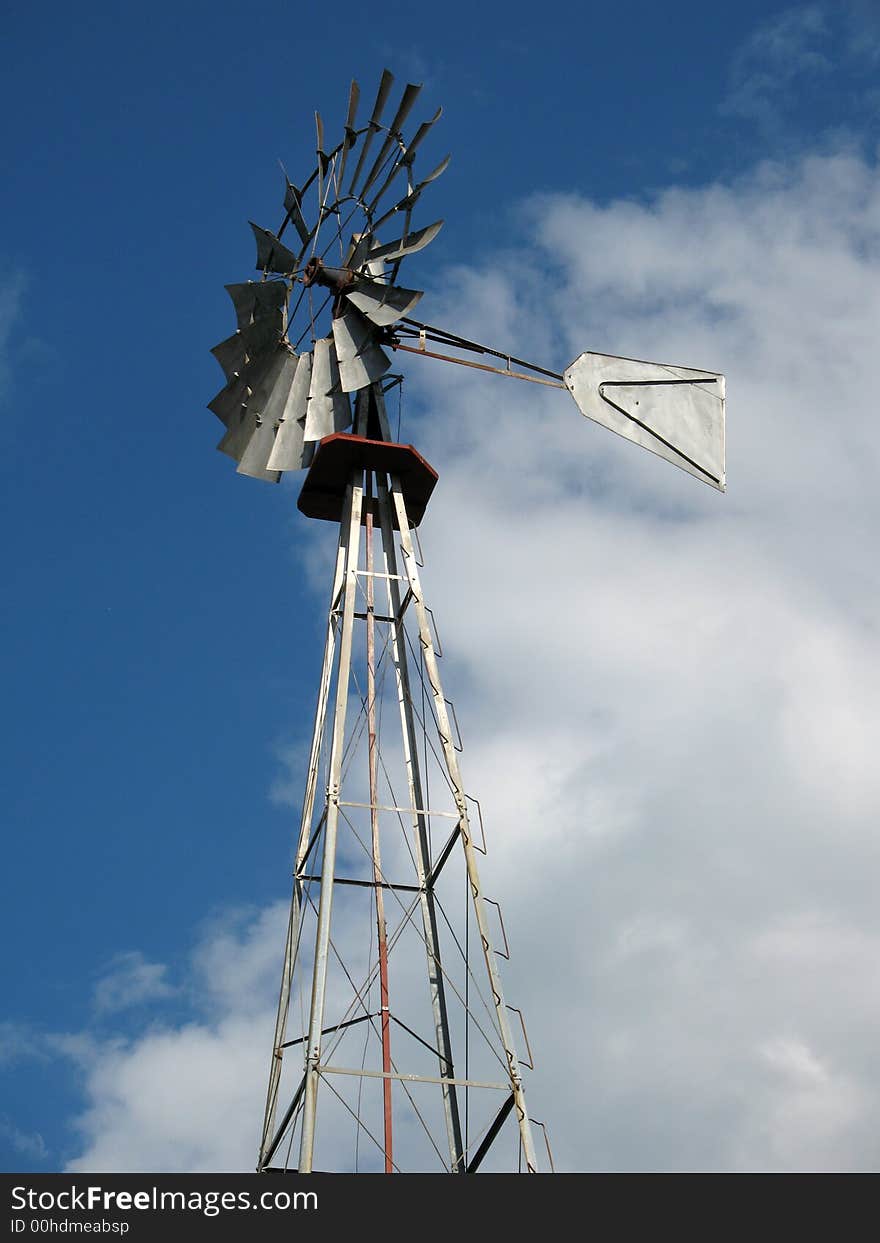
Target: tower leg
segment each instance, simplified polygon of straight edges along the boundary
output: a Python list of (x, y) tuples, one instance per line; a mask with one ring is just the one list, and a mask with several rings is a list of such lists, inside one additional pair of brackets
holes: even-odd
[(503, 995), (503, 991), (492, 945), (480, 883), (475, 850), (471, 838), (467, 805), (434, 646), (433, 639), (423, 598), (402, 489), (398, 478), (391, 476), (391, 497), (397, 519), (404, 567), (417, 617), (420, 640), (437, 720), (439, 725), (444, 761), (454, 793), (474, 910), (493, 997), (495, 1012), (504, 1048), (525, 1163), (530, 1173), (537, 1170), (535, 1150), (524, 1095), (521, 1072)]
[(339, 802), (357, 584), (358, 557), (363, 501), (363, 475), (357, 471), (347, 489), (345, 530), (345, 564), (343, 577), (342, 618), (330, 762), (321, 874), (321, 880), (305, 1073), (299, 1169), (302, 1174), (312, 1171), (321, 1041), (330, 935), (330, 926), (339, 814)]
[(276, 1139), (275, 1126), (289, 1008), (291, 984), (299, 949), (302, 902), (302, 875), (311, 841), (314, 809), (319, 773), (321, 748), (325, 729), (338, 626), (337, 610), (344, 579), (347, 558), (346, 527), (341, 524), (329, 607), (323, 659), (302, 810), (299, 836), (293, 872), (293, 889), (282, 973), (258, 1169), (262, 1169), (271, 1160), (273, 1143)]

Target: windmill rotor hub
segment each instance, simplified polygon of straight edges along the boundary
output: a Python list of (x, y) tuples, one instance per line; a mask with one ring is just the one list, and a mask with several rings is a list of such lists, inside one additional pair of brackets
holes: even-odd
[(307, 288), (317, 284), (323, 286), (337, 293), (341, 293), (354, 282), (355, 274), (350, 268), (337, 268), (325, 266), (322, 260), (314, 255), (307, 263), (302, 276), (302, 282)]

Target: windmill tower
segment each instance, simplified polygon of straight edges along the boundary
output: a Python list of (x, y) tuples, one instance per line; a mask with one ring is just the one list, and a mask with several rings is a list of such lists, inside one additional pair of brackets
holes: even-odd
[(352, 82), (342, 140), (327, 151), (321, 118), (316, 114), (317, 162), (302, 186), (286, 181), (283, 219), (276, 233), (253, 224), (261, 280), (227, 286), (237, 314), (238, 330), (213, 350), (228, 382), (208, 406), (226, 426), (219, 448), (237, 461), (239, 473), (276, 482), (284, 471), (307, 470), (297, 505), (309, 517), (337, 524), (339, 535), (329, 595), (325, 639), (293, 874), (293, 886), (258, 1168), (267, 1171), (359, 1170), (475, 1172), (479, 1170), (552, 1168), (549, 1145), (526, 1107), (522, 1068), (531, 1061), (523, 1015), (505, 1000), (498, 959), (509, 954), (500, 908), (481, 886), (478, 856), (487, 850), (480, 809), (463, 782), (458, 719), (444, 691), (440, 639), (423, 591), (418, 530), (438, 475), (393, 429), (386, 398), (403, 380), (391, 371), (393, 351), (433, 358), (570, 391), (583, 414), (724, 490), (724, 379), (716, 373), (585, 352), (562, 375), (410, 318), (421, 293), (397, 283), (401, 262), (433, 241), (443, 221), (412, 230), (412, 213), (426, 188), (447, 168), (449, 156), (418, 181), (414, 158), (441, 110), (405, 140), (403, 130), (421, 88), (408, 84), (389, 124), (382, 121), (394, 79), (384, 71), (368, 123), (357, 127), (358, 85)]

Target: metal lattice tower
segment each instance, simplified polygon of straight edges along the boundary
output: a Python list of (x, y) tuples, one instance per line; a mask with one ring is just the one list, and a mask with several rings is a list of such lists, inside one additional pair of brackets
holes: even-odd
[[(328, 442), (320, 452), (338, 456), (340, 533), (294, 878), (294, 888), (260, 1164), (273, 1169), (283, 1148), (298, 1153), (297, 1169), (308, 1172), (316, 1163), (319, 1089), (335, 1103), (340, 1120), (349, 1111), (387, 1172), (411, 1169), (414, 1154), (428, 1158), (426, 1167), (461, 1172), (479, 1167), (508, 1114), (514, 1113), (525, 1164), (534, 1170), (536, 1160), (512, 1026), (498, 971), (489, 909), (480, 884), (471, 808), (460, 773), (455, 726), (441, 680), (437, 642), (423, 593), (410, 523), (424, 484), (433, 484), (433, 473), (409, 447), (391, 445), (381, 384), (359, 396), (355, 436)], [(295, 1036), (292, 1031), (292, 994), (298, 970), (308, 985)], [(285, 1057), (295, 1051), (305, 1054), (295, 1058), (292, 1092), (281, 1093)], [(365, 1092), (373, 1097), (373, 1127), (364, 1121)], [(332, 919), (336, 902), (348, 905), (341, 921)], [(479, 947), (478, 961), (464, 949), (463, 941)], [(468, 896), (472, 909), (462, 922), (462, 900)], [(379, 437), (366, 436), (369, 421), (378, 425)], [(361, 891), (367, 902), (352, 901), (352, 891)], [(468, 1133), (471, 1114), (481, 1125)]]
[[(227, 286), (238, 318), (237, 332), (212, 350), (228, 380), (209, 406), (227, 428), (218, 448), (238, 461), (238, 472), (277, 483), (284, 471), (308, 469), (298, 502), (304, 514), (340, 525), (294, 871), (292, 896), (258, 1167), (266, 1171), (360, 1170), (473, 1172), (488, 1168), (536, 1171), (539, 1165), (521, 1074), (528, 1041), (521, 1013), (505, 1002), (497, 957), (509, 955), (499, 906), (483, 892), (477, 861), (486, 848), (479, 806), (462, 784), (458, 722), (442, 685), (438, 634), (423, 593), (417, 529), (438, 476), (414, 448), (392, 439), (384, 396), (403, 377), (391, 374), (390, 348), (570, 391), (582, 413), (724, 491), (724, 378), (719, 373), (585, 352), (561, 374), (408, 317), (422, 293), (396, 284), (401, 261), (431, 243), (443, 221), (412, 231), (411, 215), (423, 192), (448, 166), (448, 156), (419, 182), (413, 173), (416, 152), (440, 115), (440, 109), (406, 141), (402, 129), (421, 88), (408, 84), (390, 125), (381, 123), (393, 79), (385, 70), (368, 124), (356, 128), (359, 88), (352, 82), (342, 142), (327, 152), (321, 118), (316, 114), (317, 164), (301, 188), (286, 180), (285, 215), (277, 234), (253, 224), (261, 281)], [(405, 181), (406, 192), (386, 210), (380, 199)], [(382, 229), (402, 225), (401, 237), (383, 242)], [(299, 240), (292, 250), (280, 238), (290, 225)], [(347, 183), (348, 156), (358, 146), (360, 155)], [(381, 145), (371, 165), (367, 158), (377, 135)], [(553, 1168), (548, 1143), (541, 1168)], [(504, 366), (466, 359), (474, 353)]]

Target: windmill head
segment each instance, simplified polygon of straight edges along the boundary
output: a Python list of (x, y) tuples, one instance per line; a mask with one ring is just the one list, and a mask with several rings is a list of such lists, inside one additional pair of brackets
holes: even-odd
[[(237, 318), (236, 332), (211, 350), (224, 372), (226, 384), (208, 405), (227, 428), (218, 448), (238, 462), (238, 472), (277, 483), (282, 472), (311, 466), (319, 442), (352, 426), (351, 396), (382, 380), (392, 366), (389, 350), (413, 353), (568, 390), (584, 416), (654, 453), (718, 490), (725, 491), (725, 380), (720, 373), (585, 351), (561, 374), (409, 318), (423, 293), (396, 283), (401, 263), (430, 244), (441, 230), (443, 220), (412, 230), (412, 213), (425, 189), (447, 169), (449, 155), (419, 181), (414, 172), (417, 151), (442, 113), (440, 108), (406, 141), (402, 130), (422, 88), (409, 83), (389, 124), (382, 121), (394, 78), (385, 70), (367, 124), (355, 124), (360, 88), (352, 82), (341, 142), (327, 151), (321, 115), (316, 114), (316, 167), (300, 187), (285, 177), (284, 217), (276, 233), (252, 222), (261, 281), (227, 285)], [(505, 368), (460, 357), (472, 353), (506, 361)], [(381, 201), (397, 182), (397, 194), (386, 207)], [(346, 180), (354, 150), (358, 155), (351, 177)], [(427, 349), (428, 342), (455, 354)]]

